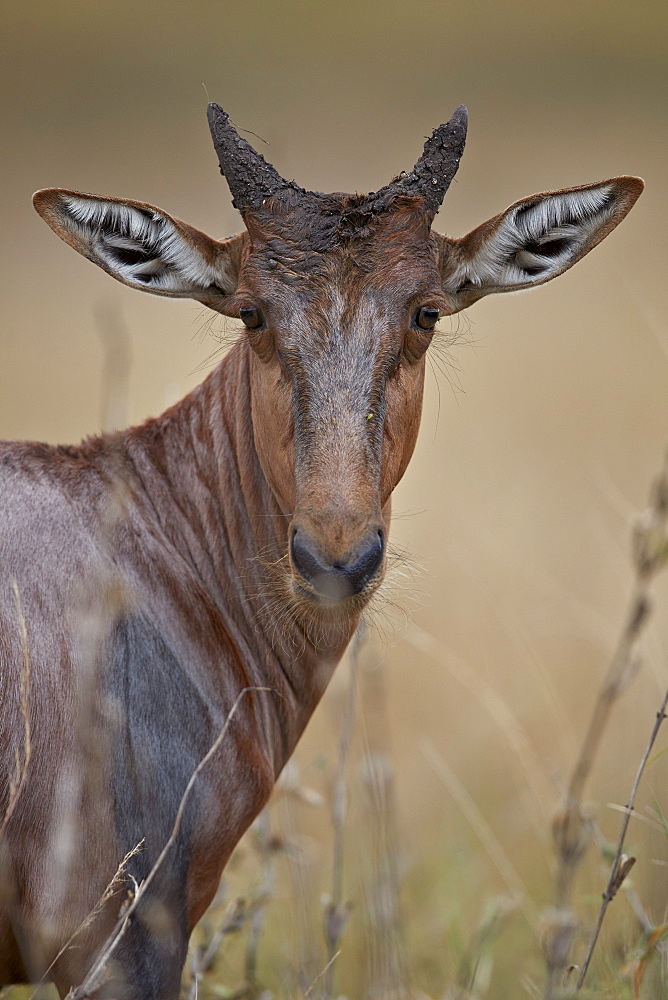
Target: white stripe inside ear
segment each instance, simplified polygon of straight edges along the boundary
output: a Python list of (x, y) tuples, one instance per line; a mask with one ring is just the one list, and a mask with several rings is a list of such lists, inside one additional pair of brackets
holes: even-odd
[(548, 279), (568, 267), (580, 254), (583, 247), (613, 213), (616, 202), (611, 184), (595, 188), (568, 191), (532, 198), (508, 211), (494, 232), (470, 258), (462, 262), (451, 280), (461, 286), (467, 283), (476, 286), (517, 287)]
[(195, 247), (186, 241), (169, 218), (153, 209), (67, 194), (63, 196), (61, 203), (61, 217), (66, 225), (89, 244), (90, 248), (107, 269), (127, 282), (152, 290), (167, 292), (184, 293), (189, 288), (207, 288), (221, 283), (221, 275), (215, 268), (207, 263)]

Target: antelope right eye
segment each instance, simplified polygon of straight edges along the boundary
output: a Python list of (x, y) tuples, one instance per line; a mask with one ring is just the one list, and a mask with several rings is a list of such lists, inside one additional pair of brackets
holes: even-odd
[(427, 306), (424, 306), (418, 310), (416, 317), (416, 323), (421, 329), (428, 330), (433, 330), (439, 318), (439, 310), (435, 308)]
[(253, 330), (258, 328), (263, 325), (264, 321), (261, 311), (256, 307), (241, 308), (239, 314), (242, 321), (247, 328)]

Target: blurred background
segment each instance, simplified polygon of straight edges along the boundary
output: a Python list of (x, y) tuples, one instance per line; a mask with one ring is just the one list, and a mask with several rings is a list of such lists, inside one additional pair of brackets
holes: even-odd
[[(431, 995), (443, 995), (489, 901), (512, 891), (523, 896), (493, 956), (486, 997), (529, 996), (542, 976), (536, 917), (553, 898), (550, 824), (622, 624), (631, 586), (629, 534), (668, 444), (668, 325), (663, 314), (666, 265), (666, 5), (658, 0), (561, 0), (560, 4), (375, 0), (194, 0), (190, 3), (5, 0), (0, 58), (3, 162), (2, 329), (0, 336), (0, 435), (69, 443), (101, 429), (108, 406), (104, 350), (113, 329), (111, 364), (129, 358), (127, 391), (114, 419), (136, 422), (159, 412), (203, 378), (232, 322), (208, 318), (196, 304), (142, 295), (120, 286), (57, 240), (30, 207), (33, 190), (51, 185), (148, 201), (218, 238), (241, 228), (211, 146), (205, 115), (207, 99), (220, 103), (283, 174), (315, 190), (373, 190), (415, 163), (425, 137), (462, 102), (470, 108), (467, 152), (434, 227), (459, 236), (524, 195), (629, 173), (645, 177), (647, 190), (622, 226), (566, 276), (521, 296), (490, 297), (442, 325), (441, 352), (428, 372), (423, 426), (415, 457), (395, 496), (393, 541), (413, 568), (394, 593), (395, 620), (367, 640), (348, 757), (344, 897), (355, 905), (337, 966), (337, 990), (359, 997), (368, 984), (369, 871), (378, 866), (368, 814), (365, 747), (378, 747), (391, 763), (392, 852), (406, 953), (414, 983)], [(276, 990), (300, 957), (305, 925), (318, 941), (320, 894), (331, 888), (332, 848), (329, 805), (348, 694), (349, 668), (344, 664), (306, 734), (289, 781), (319, 790), (324, 806), (277, 804), (272, 821), (281, 837), (295, 836), (303, 863), (280, 871), (266, 942), (259, 951), (260, 975)], [(667, 683), (668, 585), (659, 579), (642, 671), (615, 709), (587, 793), (604, 836), (613, 840), (639, 758)], [(668, 883), (666, 837), (648, 822), (634, 821), (630, 830), (637, 892), (655, 923), (665, 918)], [(585, 926), (594, 914), (605, 879), (594, 850), (578, 884), (576, 901)], [(665, 759), (648, 768), (639, 809), (656, 799), (668, 810)], [(619, 948), (636, 933), (629, 906), (618, 900), (607, 947)], [(315, 924), (302, 923), (312, 905)]]

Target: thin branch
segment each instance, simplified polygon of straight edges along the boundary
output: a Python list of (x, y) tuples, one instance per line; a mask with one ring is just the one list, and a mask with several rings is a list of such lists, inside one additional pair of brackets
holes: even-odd
[(657, 713), (655, 722), (634, 780), (619, 836), (616, 853), (612, 864), (609, 879), (603, 897), (597, 920), (576, 985), (576, 992), (580, 991), (587, 973), (607, 909), (622, 885), (631, 868), (635, 862), (635, 858), (625, 858), (623, 854), (624, 841), (630, 820), (633, 813), (635, 800), (641, 778), (662, 723), (666, 717), (666, 711), (668, 707), (668, 690), (667, 690), (660, 709)]
[(386, 678), (376, 657), (367, 657), (360, 675), (360, 702), (363, 708), (365, 737), (361, 771), (365, 794), (366, 818), (369, 827), (367, 877), (364, 882), (369, 928), (367, 939), (370, 978), (367, 989), (367, 997), (401, 1000), (413, 995), (410, 963), (407, 951), (404, 919), (402, 910), (401, 887), (403, 856), (397, 825), (394, 766), (391, 749), (391, 722), (388, 716)]
[(258, 951), (265, 924), (265, 909), (273, 894), (275, 879), (275, 860), (277, 851), (281, 845), (272, 835), (269, 807), (265, 807), (256, 819), (253, 830), (255, 834), (255, 847), (261, 858), (261, 869), (259, 882), (249, 909), (250, 924), (245, 953), (245, 986), (239, 995), (253, 998), (258, 995), (257, 968)]
[(190, 1000), (197, 1000), (199, 985), (204, 975), (210, 968), (218, 954), (219, 949), (225, 937), (240, 931), (246, 919), (247, 913), (245, 899), (238, 898), (229, 905), (219, 928), (213, 935), (208, 945), (203, 949), (197, 949), (193, 955), (192, 964), (192, 982), (188, 996)]
[(314, 988), (322, 977), (325, 975), (333, 964), (338, 958), (341, 953), (341, 949), (338, 949), (331, 957), (327, 963), (305, 992), (300, 998), (300, 1000), (305, 1000), (312, 992)]
[(109, 936), (92, 968), (79, 986), (69, 991), (65, 1000), (83, 1000), (98, 988), (107, 963), (127, 929), (129, 921), (159, 870), (177, 838), (187, 803), (197, 778), (207, 764), (217, 751), (226, 735), (230, 724), (243, 698), (250, 692), (272, 691), (271, 687), (257, 687), (243, 688), (231, 707), (221, 731), (207, 753), (194, 770), (184, 790), (171, 833), (155, 863), (144, 881), (136, 889), (132, 903), (120, 914), (116, 925)]
[(92, 923), (95, 918), (120, 885), (130, 859), (140, 851), (144, 842), (143, 838), (137, 845), (128, 851), (120, 863), (113, 877), (106, 887), (103, 893), (93, 908), (66, 941), (42, 975), (35, 990), (30, 996), (29, 1000), (35, 1000), (40, 988), (55, 965), (61, 957), (72, 945), (77, 936)]
[(573, 771), (562, 808), (555, 821), (554, 834), (560, 864), (557, 881), (556, 906), (562, 910), (569, 905), (571, 885), (580, 860), (589, 840), (589, 828), (583, 809), (584, 791), (614, 704), (633, 678), (640, 665), (638, 642), (651, 608), (648, 592), (649, 580), (641, 578), (636, 581), (628, 615), (612, 661), (598, 695), (576, 766)]
[(546, 1000), (553, 1000), (559, 991), (564, 972), (567, 966), (577, 924), (570, 910), (570, 899), (575, 874), (591, 836), (591, 823), (583, 807), (583, 795), (614, 704), (635, 677), (641, 665), (640, 640), (651, 611), (650, 584), (668, 560), (668, 450), (664, 456), (664, 464), (651, 490), (649, 507), (637, 518), (632, 538), (632, 554), (635, 577), (628, 613), (612, 661), (599, 691), (578, 760), (572, 774), (563, 804), (553, 823), (553, 833), (558, 861), (554, 910), (550, 913), (549, 928), (543, 941), (548, 973), (547, 977)]
[(327, 902), (324, 918), (328, 961), (322, 973), (326, 973), (325, 994), (330, 999), (333, 994), (333, 963), (335, 955), (340, 952), (339, 944), (348, 919), (350, 907), (343, 899), (343, 880), (346, 814), (347, 808), (346, 765), (354, 728), (359, 666), (359, 651), (365, 637), (365, 626), (360, 623), (350, 649), (350, 668), (348, 698), (340, 733), (337, 762), (332, 801), (333, 851), (332, 896)]

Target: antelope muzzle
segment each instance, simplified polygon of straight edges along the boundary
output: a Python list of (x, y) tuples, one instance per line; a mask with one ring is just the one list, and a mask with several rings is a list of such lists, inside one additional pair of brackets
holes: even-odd
[(353, 547), (342, 553), (333, 554), (314, 538), (304, 525), (293, 526), (290, 541), (290, 557), (294, 580), (298, 588), (311, 599), (323, 604), (336, 605), (356, 597), (370, 597), (382, 580), (385, 559), (386, 539), (384, 526), (375, 525), (367, 530)]

